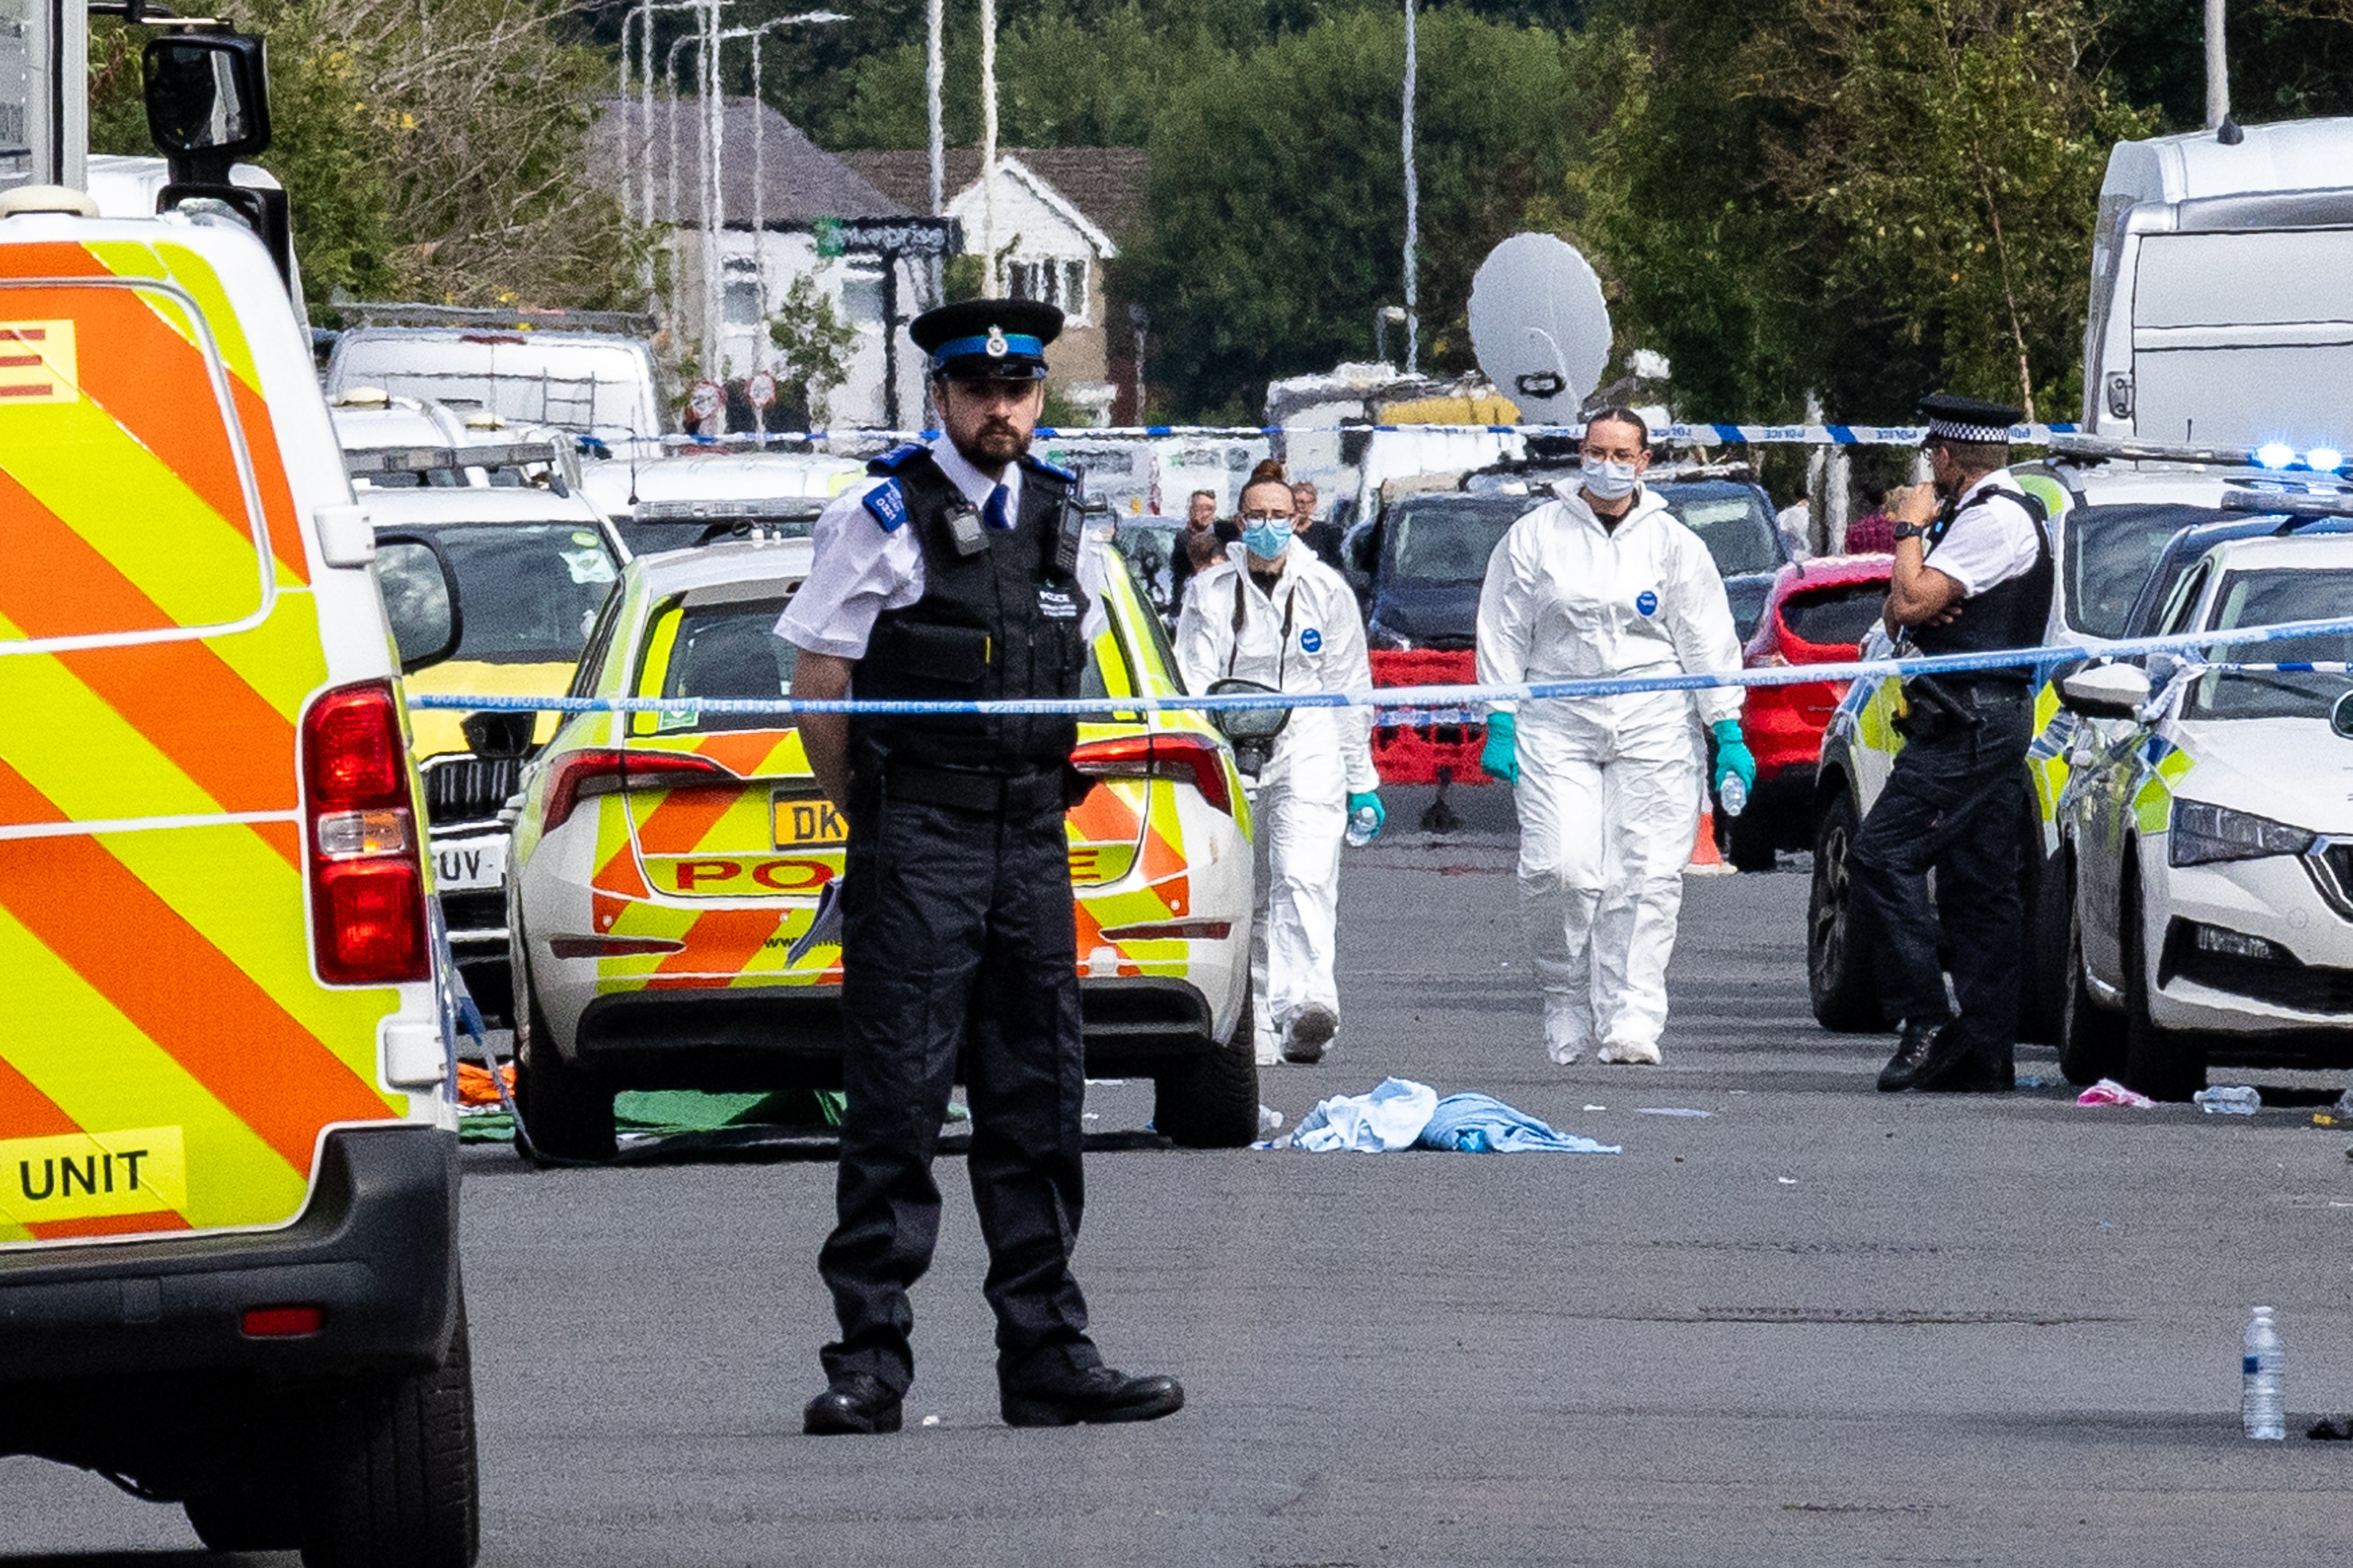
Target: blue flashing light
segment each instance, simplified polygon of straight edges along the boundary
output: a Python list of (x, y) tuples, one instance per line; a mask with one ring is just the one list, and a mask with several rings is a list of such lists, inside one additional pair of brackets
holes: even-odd
[(2343, 466), (2345, 460), (2343, 452), (2332, 447), (2315, 447), (2306, 454), (2306, 464), (2316, 472), (2333, 473)]
[(2255, 450), (2254, 458), (2257, 465), (2267, 469), (2281, 470), (2290, 467), (2295, 462), (2295, 452), (2284, 442), (2272, 441), (2263, 444)]

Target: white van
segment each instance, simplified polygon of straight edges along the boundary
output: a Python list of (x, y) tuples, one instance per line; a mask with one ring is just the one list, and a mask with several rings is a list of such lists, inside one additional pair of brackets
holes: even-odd
[(519, 328), (508, 325), (363, 326), (345, 331), (336, 342), (323, 381), (330, 399), (361, 386), (444, 404), (462, 416), (483, 410), (514, 422), (552, 426), (611, 443), (660, 434), (665, 426), (651, 352), (642, 341), (617, 333)]
[(2281, 443), (2301, 455), (2316, 448), (2343, 453), (2353, 435), (2344, 388), (2353, 378), (2353, 119), (2325, 119), (2244, 128), (2235, 143), (2204, 132), (2120, 143), (2113, 150), (2100, 198), (2084, 352), (2084, 428), (2097, 435), (2226, 447)]

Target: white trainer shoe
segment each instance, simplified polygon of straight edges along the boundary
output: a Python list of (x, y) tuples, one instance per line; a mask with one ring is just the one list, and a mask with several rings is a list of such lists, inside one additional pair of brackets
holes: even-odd
[(1662, 1058), (1661, 1048), (1656, 1043), (1614, 1043), (1603, 1046), (1596, 1058), (1601, 1063), (1637, 1065), (1661, 1065)]

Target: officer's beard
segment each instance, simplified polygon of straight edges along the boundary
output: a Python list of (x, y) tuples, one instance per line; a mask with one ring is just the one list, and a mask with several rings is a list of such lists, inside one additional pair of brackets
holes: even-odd
[(1016, 461), (1028, 453), (1032, 437), (1010, 421), (1000, 416), (990, 416), (972, 434), (969, 445), (959, 444), (965, 457), (977, 467), (998, 468)]

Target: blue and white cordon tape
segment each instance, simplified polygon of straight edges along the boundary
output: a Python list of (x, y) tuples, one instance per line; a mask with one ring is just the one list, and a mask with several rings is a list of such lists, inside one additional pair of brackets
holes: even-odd
[[(981, 701), (657, 698), (540, 698), (507, 695), (416, 694), (409, 705), (423, 710), (750, 715), (857, 714), (1023, 714), (1105, 718), (1163, 711), (1363, 707), (1413, 715), (1391, 723), (1481, 722), (1485, 705), (1599, 698), (1642, 692), (1783, 686), (2049, 666), (2083, 660), (2187, 653), (2222, 645), (2239, 647), (2324, 636), (2353, 636), (2353, 616), (2091, 644), (2059, 644), (2027, 649), (1688, 673), (1678, 670), (1642, 675), (1503, 685), (1452, 685), (1381, 688), (1369, 691), (1268, 692)], [(2338, 663), (2259, 664), (2198, 665), (2218, 670), (2276, 668), (2336, 673), (2346, 668)]]
[[(1107, 427), (1039, 427), (1035, 434), (1039, 440), (1077, 442), (1171, 438), (1252, 439), (1319, 435), (1410, 432), (1440, 435), (1483, 435), (1576, 437), (1584, 434), (1584, 424), (1540, 425), (1351, 422), (1326, 426), (1150, 426)], [(1653, 442), (1672, 445), (1917, 446), (1926, 438), (1926, 427), (1836, 424), (1755, 425), (1679, 422), (1651, 430)], [(734, 434), (720, 437), (684, 435), (611, 438), (582, 437), (583, 445), (607, 451), (646, 447), (681, 448), (833, 443), (883, 446), (936, 438), (938, 430), (855, 429)], [(2074, 433), (2074, 424), (2023, 424), (2011, 428), (2012, 444), (2047, 447), (2052, 436)]]

